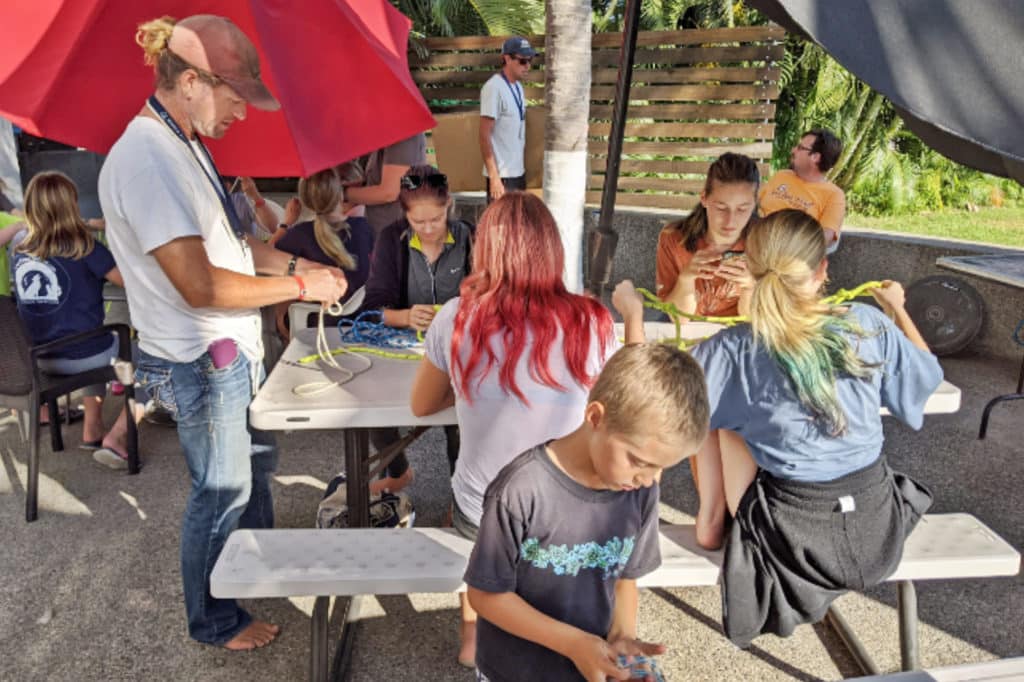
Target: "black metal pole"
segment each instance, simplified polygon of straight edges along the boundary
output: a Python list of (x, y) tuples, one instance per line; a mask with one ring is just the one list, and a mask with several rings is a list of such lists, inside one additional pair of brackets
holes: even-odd
[(642, 0), (627, 0), (624, 21), (623, 36), (616, 87), (601, 205), (597, 229), (591, 233), (589, 241), (589, 257), (588, 278), (590, 291), (599, 296), (609, 280), (618, 237), (613, 222), (625, 124), (628, 106)]

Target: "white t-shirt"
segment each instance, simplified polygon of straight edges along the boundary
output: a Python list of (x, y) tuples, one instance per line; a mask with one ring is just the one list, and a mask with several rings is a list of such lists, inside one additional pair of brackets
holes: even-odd
[[(517, 456), (536, 445), (568, 434), (580, 426), (590, 390), (576, 383), (565, 364), (561, 330), (552, 347), (549, 362), (552, 377), (568, 390), (562, 392), (530, 378), (529, 362), (533, 339), (527, 341), (515, 373), (517, 386), (530, 402), (529, 407), (500, 386), (497, 367), (503, 362), (501, 339), (492, 337), (491, 347), (497, 358), (496, 365), (480, 382), (474, 381), (473, 403), (468, 403), (457, 389), (455, 406), (461, 438), (459, 456), (452, 482), (454, 497), (461, 511), (478, 526), (482, 515), (483, 496), (488, 486), (503, 468)], [(451, 343), (455, 316), (461, 298), (457, 297), (448, 301), (436, 315), (427, 332), (425, 342), (426, 357), (436, 367), (450, 376)], [(595, 376), (618, 347), (618, 342), (612, 339), (603, 358), (596, 330), (592, 337), (586, 371)], [(468, 359), (469, 349), (468, 339), (460, 351)]]
[(235, 309), (193, 308), (184, 300), (150, 252), (174, 239), (193, 236), (202, 237), (208, 258), (213, 265), (247, 275), (256, 274), (250, 248), (235, 236), (217, 193), (193, 153), (163, 122), (146, 117), (135, 117), (107, 156), (99, 177), (98, 189), (109, 245), (123, 277), (132, 324), (139, 333), (139, 347), (147, 353), (175, 362), (191, 362), (204, 353), (212, 341), (231, 337), (254, 364), (261, 359), (261, 320), (258, 309)]
[[(486, 82), (481, 91), (481, 116), (492, 118), (496, 121), (491, 136), (492, 148), (500, 176), (504, 178), (515, 178), (525, 174), (524, 156), (525, 140), (525, 97), (522, 83), (509, 84), (498, 72)], [(487, 170), (485, 166), (483, 173), (487, 177)], [(517, 95), (512, 95), (514, 87)]]

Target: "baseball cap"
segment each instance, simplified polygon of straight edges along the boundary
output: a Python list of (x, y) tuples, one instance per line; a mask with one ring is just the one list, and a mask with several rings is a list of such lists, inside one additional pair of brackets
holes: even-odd
[(527, 39), (521, 36), (514, 36), (507, 39), (503, 44), (502, 51), (502, 55), (520, 55), (528, 57), (532, 57), (536, 55), (536, 51), (532, 48)]
[(168, 43), (168, 49), (189, 64), (212, 74), (234, 89), (237, 94), (257, 109), (272, 111), (279, 109), (280, 105), (260, 78), (259, 56), (251, 40), (228, 18), (212, 15), (194, 15), (181, 20), (175, 24)]

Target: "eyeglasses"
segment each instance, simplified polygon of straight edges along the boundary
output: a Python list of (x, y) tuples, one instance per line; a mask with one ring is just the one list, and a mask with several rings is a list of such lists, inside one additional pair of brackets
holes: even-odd
[(400, 185), (403, 190), (415, 190), (425, 185), (432, 188), (446, 190), (448, 186), (447, 176), (440, 173), (435, 173), (424, 176), (418, 175), (406, 175), (402, 177)]
[(797, 144), (796, 149), (804, 151), (809, 154), (814, 152), (812, 147), (808, 147), (801, 145)]
[(519, 57), (521, 58), (515, 58), (515, 62), (516, 60), (520, 65), (525, 66), (529, 65), (533, 62), (531, 58), (525, 58)]

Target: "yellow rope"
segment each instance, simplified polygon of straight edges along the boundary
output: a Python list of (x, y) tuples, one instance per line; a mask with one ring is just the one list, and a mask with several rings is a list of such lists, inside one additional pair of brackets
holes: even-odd
[[(424, 343), (425, 336), (423, 331), (417, 330), (416, 334), (417, 342)], [(438, 304), (434, 304), (433, 307), (435, 314), (441, 309), (442, 305)]]
[(871, 289), (881, 288), (884, 282), (878, 281), (868, 281), (851, 290), (845, 289), (841, 289), (832, 295), (822, 299), (822, 303), (829, 305), (838, 305), (862, 296), (869, 295)]
[[(329, 350), (330, 355), (337, 355), (345, 353), (359, 353), (400, 360), (420, 360), (422, 356), (415, 353), (405, 353), (374, 348), (366, 346), (346, 346)], [(300, 358), (297, 362), (303, 364), (308, 364), (321, 358), (319, 354), (313, 354)]]
[[(681, 319), (719, 324), (730, 327), (740, 323), (749, 321), (748, 316), (707, 316), (681, 311), (674, 303), (663, 301), (647, 289), (637, 287), (637, 291), (645, 298), (644, 307), (660, 311), (669, 316), (675, 327), (675, 338), (662, 339), (661, 343), (672, 343), (682, 350), (687, 350), (709, 337), (698, 339), (686, 339), (681, 336)], [(829, 296), (822, 299), (823, 304), (835, 306), (865, 295), (869, 295), (871, 290), (882, 287), (883, 283), (879, 281), (868, 281), (852, 289), (841, 289)]]

